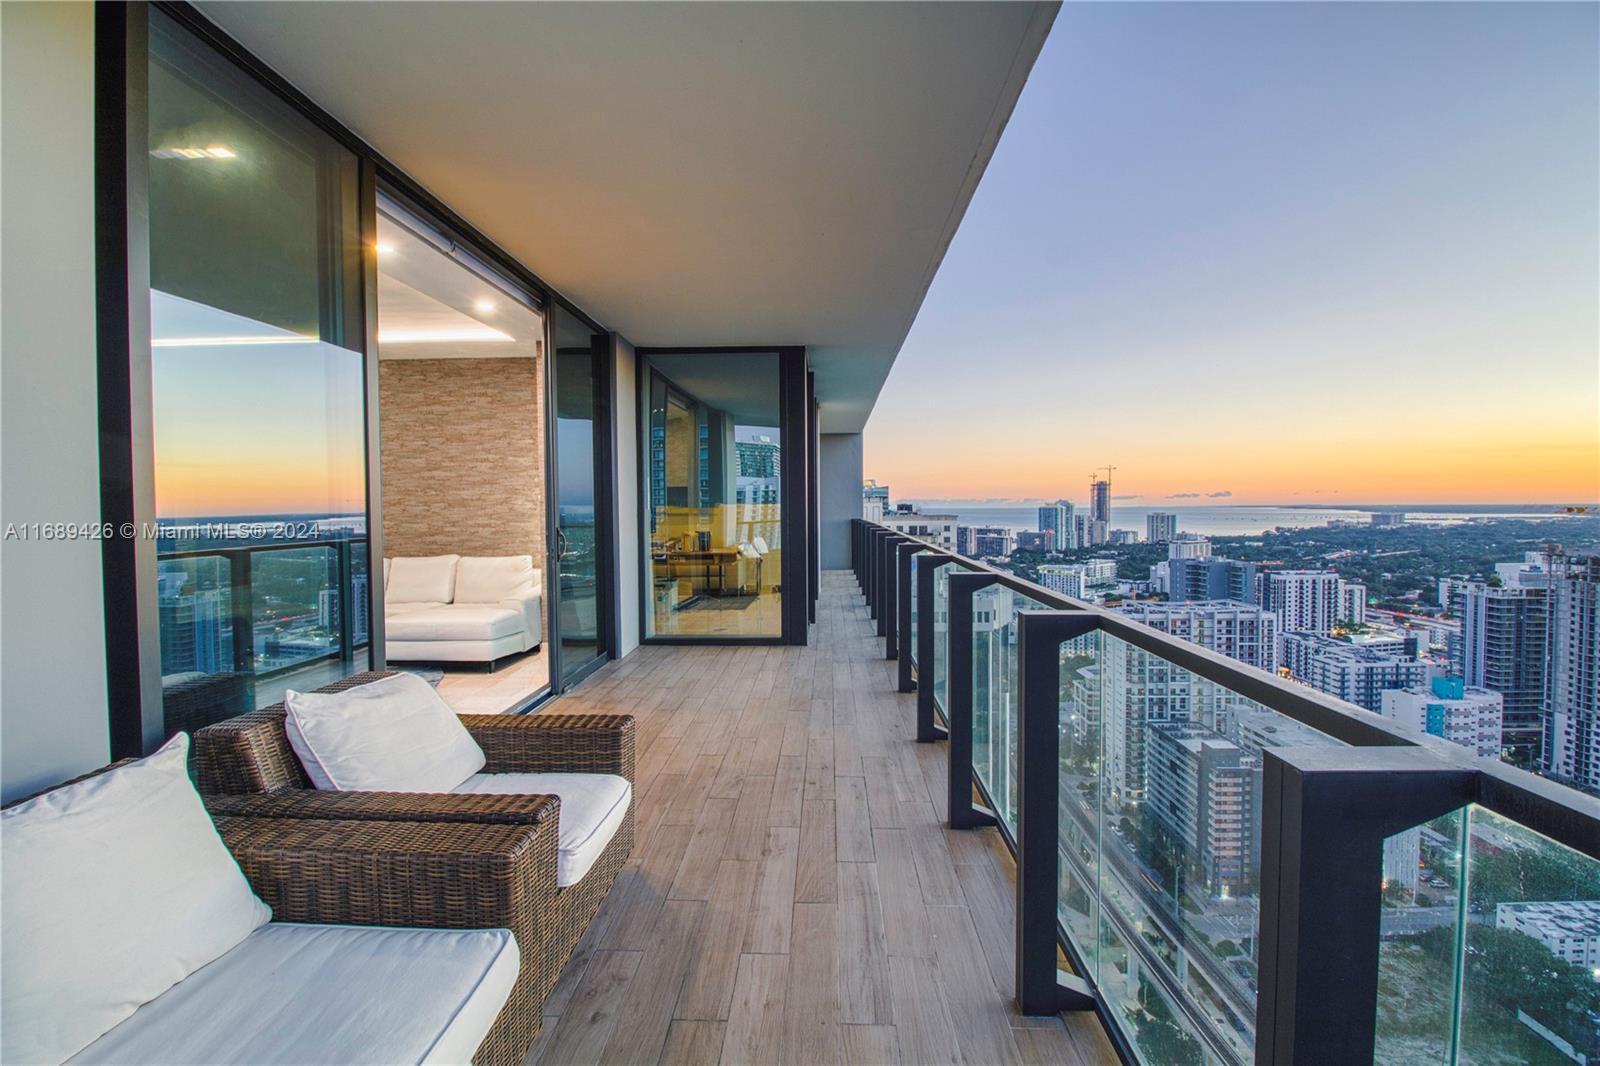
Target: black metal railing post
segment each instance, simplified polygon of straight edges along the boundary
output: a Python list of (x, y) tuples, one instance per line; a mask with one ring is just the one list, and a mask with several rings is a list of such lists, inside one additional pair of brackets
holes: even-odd
[(917, 676), (920, 666), (917, 643), (913, 639), (913, 620), (917, 594), (916, 583), (913, 577), (913, 563), (919, 554), (929, 550), (929, 546), (920, 540), (901, 543), (897, 555), (897, 623), (896, 649), (898, 653), (897, 690), (903, 694), (917, 691)]
[[(948, 732), (936, 722), (935, 674), (937, 669), (936, 624), (936, 581), (938, 568), (953, 561), (953, 556), (946, 553), (929, 551), (925, 553), (918, 567), (914, 593), (917, 597), (918, 623), (916, 636), (917, 696), (916, 738), (919, 743), (948, 740)], [(948, 658), (947, 654), (947, 687), (948, 691)], [(948, 638), (948, 622), (945, 633)]]
[(998, 583), (999, 576), (988, 571), (950, 574), (947, 595), (948, 627), (947, 671), (948, 771), (948, 823), (951, 828), (968, 829), (995, 825), (997, 820), (993, 812), (973, 802), (973, 774), (972, 757), (974, 596), (979, 591)]
[(892, 631), (895, 611), (894, 590), (894, 549), (901, 537), (897, 532), (885, 529), (878, 539), (875, 566), (877, 636), (888, 639)]
[(864, 590), (865, 585), (864, 574), (864, 537), (866, 526), (865, 520), (852, 518), (851, 523), (851, 567), (858, 585), (858, 589)]
[(866, 529), (865, 544), (865, 564), (864, 568), (865, 586), (864, 593), (869, 612), (869, 617), (875, 621), (878, 616), (877, 592), (878, 588), (878, 545), (885, 531), (882, 527), (870, 525)]
[(339, 638), (340, 658), (343, 663), (352, 663), (354, 655), (353, 612), (351, 542), (346, 538), (335, 545), (337, 592), (336, 598), (337, 610), (337, 622), (340, 632)]
[(890, 605), (885, 646), (886, 659), (898, 660), (897, 679), (897, 691), (910, 693), (911, 650), (908, 645), (910, 629), (910, 557), (925, 546), (922, 542), (906, 536), (897, 536), (891, 543), (888, 552), (889, 596)]
[(1064, 1010), (1092, 1010), (1096, 1005), (1088, 984), (1080, 977), (1061, 971), (1057, 965), (1057, 922), (1059, 885), (1060, 765), (1060, 650), (1062, 643), (1091, 633), (1098, 626), (1094, 615), (1072, 612), (1024, 610), (1018, 612), (1017, 674), (1019, 683), (1017, 759), (1016, 892), (1017, 896), (1015, 962), (1017, 1009), (1028, 1015), (1052, 1014)]
[(1377, 1015), (1383, 845), (1386, 838), (1473, 802), (1475, 770), (1451, 765), (1423, 747), (1289, 747), (1264, 749), (1261, 822), (1259, 972), (1254, 1061), (1275, 1066), (1316, 1063), (1373, 1061)]
[(252, 573), (252, 553), (247, 549), (236, 549), (221, 552), (229, 564), (231, 626), (233, 638), (233, 670), (252, 675), (255, 669)]

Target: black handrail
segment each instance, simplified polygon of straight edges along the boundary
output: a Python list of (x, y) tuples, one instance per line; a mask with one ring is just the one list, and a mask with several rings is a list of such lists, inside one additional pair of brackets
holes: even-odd
[[(978, 560), (940, 549), (945, 555), (968, 570), (993, 575), (996, 584), (1027, 597), (1046, 609), (1092, 613), (1100, 630), (1249, 699), (1274, 712), (1352, 746), (1412, 746), (1424, 748), (1441, 763), (1454, 767), (1470, 767), (1481, 776), (1478, 804), (1600, 861), (1600, 800), (1501, 761), (1480, 758), (1453, 743), (1155, 629), (1111, 610), (1063, 595)], [(885, 527), (865, 522), (869, 530), (894, 533)]]

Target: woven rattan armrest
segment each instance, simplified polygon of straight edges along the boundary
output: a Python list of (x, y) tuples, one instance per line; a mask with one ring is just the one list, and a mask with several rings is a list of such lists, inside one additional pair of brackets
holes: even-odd
[(631, 782), (635, 779), (635, 724), (633, 716), (622, 714), (553, 714), (548, 712), (530, 715), (462, 715), (460, 719), (484, 751), (488, 761), (483, 771), (490, 773), (544, 773), (549, 772), (604, 773), (621, 775)]
[(272, 907), (276, 921), (452, 928), (509, 928), (526, 950), (534, 943), (541, 909), (555, 896), (556, 825), (512, 825), (217, 817), (218, 832), (259, 896)]
[(203, 796), (208, 811), (215, 817), (235, 817), (418, 822), (466, 822), (480, 824), (529, 825), (556, 824), (560, 808), (559, 796), (539, 794), (419, 793), (360, 791), (339, 792), (302, 789), (286, 789), (267, 793)]

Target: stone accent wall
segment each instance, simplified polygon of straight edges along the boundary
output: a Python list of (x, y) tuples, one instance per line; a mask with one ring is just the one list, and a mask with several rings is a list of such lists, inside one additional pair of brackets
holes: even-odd
[(542, 360), (522, 359), (380, 360), (380, 425), (384, 551), (390, 557), (453, 554), (481, 556), (532, 554), (536, 570), (545, 570), (545, 455)]

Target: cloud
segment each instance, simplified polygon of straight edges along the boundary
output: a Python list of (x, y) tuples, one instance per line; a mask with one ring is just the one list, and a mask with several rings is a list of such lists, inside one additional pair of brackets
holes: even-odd
[(1167, 498), (1172, 499), (1187, 499), (1198, 498), (1203, 494), (1196, 492), (1182, 492), (1178, 493), (1169, 494)]
[(1221, 498), (1232, 497), (1233, 492), (1226, 490), (1207, 493), (1208, 498)]
[(1125, 494), (1121, 495), (1113, 495), (1110, 499), (1117, 500), (1132, 500), (1141, 499), (1142, 496), (1135, 494)]

